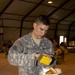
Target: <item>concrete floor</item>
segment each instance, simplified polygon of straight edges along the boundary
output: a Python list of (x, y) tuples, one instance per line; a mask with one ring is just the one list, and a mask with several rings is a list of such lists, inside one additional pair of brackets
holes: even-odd
[(65, 62), (59, 65), (57, 65), (57, 67), (62, 69), (62, 74), (59, 75), (75, 75), (75, 53), (70, 53), (66, 55), (65, 58)]
[[(63, 64), (56, 65), (56, 67), (61, 69), (62, 70), (62, 74), (59, 75), (75, 75), (75, 53), (70, 53), (66, 55), (65, 58), (65, 62), (61, 63)], [(4, 53), (0, 53), (0, 75), (18, 75), (18, 68), (14, 66), (12, 66), (9, 64), (7, 59)]]

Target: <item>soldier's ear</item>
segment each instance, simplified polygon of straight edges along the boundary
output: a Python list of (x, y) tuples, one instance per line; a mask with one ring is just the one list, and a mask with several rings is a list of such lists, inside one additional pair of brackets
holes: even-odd
[(38, 26), (37, 25), (36, 23), (33, 23), (33, 27), (34, 29)]

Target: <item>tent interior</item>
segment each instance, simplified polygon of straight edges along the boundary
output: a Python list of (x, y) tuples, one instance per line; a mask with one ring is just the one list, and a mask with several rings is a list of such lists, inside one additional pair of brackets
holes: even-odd
[(67, 38), (67, 45), (70, 46), (75, 46), (75, 0), (51, 0), (54, 2), (50, 4), (47, 2), (50, 0), (0, 0), (0, 46), (2, 46), (4, 44), (8, 44), (8, 45), (10, 44), (20, 37), (32, 31), (33, 27), (33, 23), (37, 16), (42, 15), (47, 15), (49, 18), (51, 23), (50, 26), (48, 33), (46, 35), (47, 38), (52, 39), (60, 39), (58, 38), (62, 35)]

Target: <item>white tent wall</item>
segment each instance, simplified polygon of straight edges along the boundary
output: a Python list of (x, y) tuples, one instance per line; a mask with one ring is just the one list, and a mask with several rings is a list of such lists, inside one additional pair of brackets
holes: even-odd
[[(0, 25), (3, 25), (4, 26), (3, 30), (4, 36), (4, 40), (10, 40), (8, 41), (15, 40), (20, 37), (20, 31), (21, 21), (9, 20), (3, 20), (3, 24), (1, 20), (0, 22)], [(32, 31), (33, 27), (33, 22), (25, 22), (24, 20), (22, 28), (22, 35), (21, 36), (25, 35), (26, 34), (27, 34)], [(68, 34), (68, 32), (67, 32), (69, 28), (69, 25), (65, 25), (63, 28), (63, 24), (61, 25), (62, 24), (58, 25), (58, 29), (59, 29), (57, 32), (58, 36), (62, 35), (67, 36)], [(55, 29), (55, 24), (51, 24), (48, 32), (46, 35), (47, 38), (53, 38), (54, 37)], [(74, 32), (72, 31), (71, 31), (70, 35), (72, 39), (73, 35), (74, 37)], [(73, 28), (74, 26), (71, 27), (73, 31)], [(66, 32), (65, 30), (66, 28)]]
[(75, 38), (74, 35), (75, 37), (75, 32), (74, 31), (70, 31), (69, 38)]
[(25, 28), (23, 29), (22, 30), (22, 36), (27, 34), (31, 32), (32, 30), (33, 29)]
[[(22, 36), (32, 31), (33, 27), (33, 22), (25, 22), (24, 20), (23, 25), (23, 29)], [(47, 34), (46, 35), (47, 38), (53, 38), (54, 36), (54, 34), (55, 24), (50, 24), (50, 27)]]
[(22, 36), (27, 34), (31, 32), (33, 28), (33, 22), (25, 22), (24, 20), (22, 28)]
[(21, 21), (9, 20), (3, 20), (3, 26), (7, 26), (12, 28), (14, 27), (17, 28), (15, 27), (20, 27)]
[(30, 21), (26, 22), (24, 20), (23, 25), (23, 27), (26, 28), (31, 28), (29, 29), (33, 28), (33, 22), (28, 22)]
[(10, 44), (9, 40), (10, 41), (14, 41), (19, 38), (19, 37), (27, 34), (33, 30), (33, 23), (35, 20), (37, 16), (42, 15), (47, 15), (49, 17), (50, 21), (50, 27), (48, 33), (47, 32), (46, 37), (52, 40), (53, 39), (57, 40), (58, 41), (60, 35), (62, 35), (69, 38), (67, 38), (68, 40), (67, 45), (69, 41), (72, 41), (68, 39), (73, 39), (71, 40), (75, 41), (75, 0), (53, 0), (53, 3), (52, 4), (48, 4), (48, 0), (0, 0), (0, 30), (1, 28), (0, 32), (1, 30), (0, 37), (0, 45), (2, 42), (2, 46), (5, 42), (7, 45), (7, 41)]
[(67, 25), (59, 24), (57, 30), (57, 34), (58, 36), (62, 35), (66, 37), (67, 37), (68, 33), (69, 25)]
[[(10, 40), (8, 41), (15, 40), (18, 38), (19, 38), (20, 34), (20, 30), (21, 22), (20, 21), (8, 20), (4, 20), (3, 23), (4, 28), (3, 29), (4, 36), (4, 40)], [(25, 35), (26, 34), (27, 34), (32, 31), (33, 27), (33, 22), (25, 22), (24, 20), (22, 30), (22, 35), (21, 36)], [(51, 23), (50, 28), (47, 34), (46, 35), (47, 38), (53, 38), (54, 36), (54, 27), (55, 27), (53, 23), (52, 25)]]
[(14, 40), (15, 40), (19, 37), (20, 31), (20, 26), (21, 22), (20, 21), (8, 20), (4, 20), (3, 23), (4, 28), (3, 29), (4, 36), (4, 40), (11, 40), (9, 41)]
[(0, 26), (2, 26), (2, 20), (0, 20)]
[(67, 37), (68, 32), (64, 30), (57, 30), (57, 33), (58, 37), (62, 35), (65, 37)]
[(4, 28), (4, 40), (7, 41), (8, 40), (9, 41), (16, 40), (19, 36), (19, 29), (17, 28)]
[(75, 29), (74, 31), (75, 25), (72, 25), (70, 28), (69, 38), (73, 38), (74, 40), (75, 36)]
[(54, 30), (48, 30), (48, 31), (46, 35), (47, 39), (48, 37), (49, 39), (54, 38)]

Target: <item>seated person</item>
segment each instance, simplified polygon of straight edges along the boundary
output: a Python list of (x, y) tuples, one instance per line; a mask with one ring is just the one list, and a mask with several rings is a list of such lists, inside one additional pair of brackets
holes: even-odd
[(56, 58), (57, 62), (61, 62), (64, 61), (64, 51), (59, 47), (61, 46), (57, 46), (56, 54)]
[(68, 52), (67, 47), (63, 41), (60, 45), (60, 47), (64, 52), (64, 54), (67, 54)]
[(59, 55), (63, 52), (62, 51), (59, 45), (55, 46), (57, 47), (55, 54), (58, 56)]

